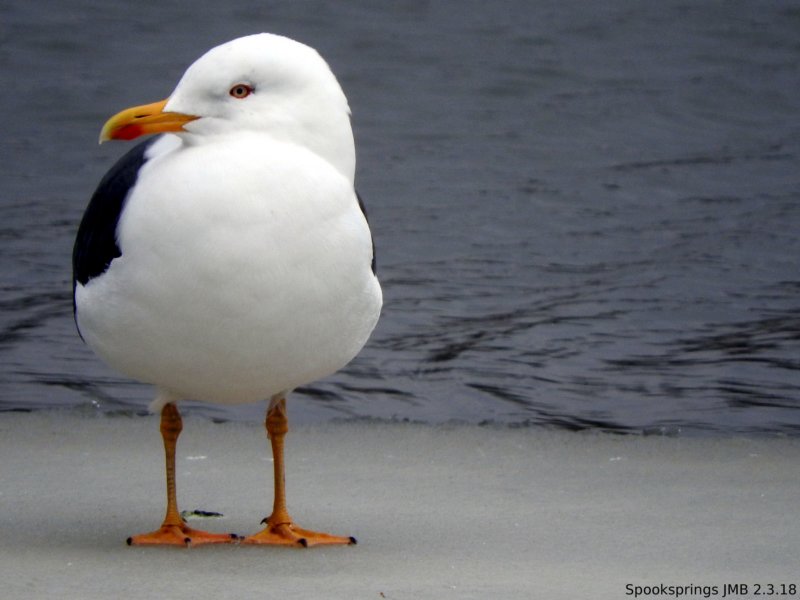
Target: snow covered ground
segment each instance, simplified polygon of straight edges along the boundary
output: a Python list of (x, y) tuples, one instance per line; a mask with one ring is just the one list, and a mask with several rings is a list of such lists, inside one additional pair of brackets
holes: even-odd
[[(634, 437), (541, 430), (348, 422), (295, 428), (287, 437), (287, 478), (289, 509), (300, 525), (358, 537), (358, 546), (302, 549), (214, 546), (187, 549), (127, 547), (127, 536), (158, 527), (163, 515), (163, 459), (157, 417), (85, 417), (68, 412), (0, 413), (0, 598), (118, 599), (249, 598), (443, 599), (452, 598), (634, 598), (705, 597), (753, 598), (773, 586), (800, 586), (800, 439)], [(220, 512), (224, 517), (202, 520), (198, 525), (214, 531), (254, 532), (271, 508), (271, 463), (264, 431), (258, 424), (217, 423), (187, 417), (178, 447), (178, 494), (181, 508)], [(747, 594), (731, 595), (730, 584), (747, 584)]]

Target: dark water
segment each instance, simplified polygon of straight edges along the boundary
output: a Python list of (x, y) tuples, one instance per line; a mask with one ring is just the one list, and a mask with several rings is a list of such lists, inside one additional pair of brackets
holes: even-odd
[[(369, 206), (387, 304), (370, 346), (346, 370), (296, 393), (291, 415), (300, 421), (356, 417), (533, 424), (621, 431), (800, 433), (800, 5), (795, 2), (422, 2), (167, 2), (110, 0), (3, 4), (0, 14), (3, 134), (0, 191), (0, 409), (70, 406), (89, 412), (139, 411), (150, 399), (150, 390), (112, 373), (81, 343), (72, 324), (69, 257), (75, 229), (93, 187), (125, 146), (95, 144), (100, 126), (109, 115), (126, 106), (165, 98), (187, 65), (208, 48), (234, 37), (263, 30), (289, 35), (318, 48), (336, 71), (351, 102), (359, 152), (359, 187)], [(197, 406), (195, 410), (219, 418), (257, 418), (263, 405), (225, 410)]]

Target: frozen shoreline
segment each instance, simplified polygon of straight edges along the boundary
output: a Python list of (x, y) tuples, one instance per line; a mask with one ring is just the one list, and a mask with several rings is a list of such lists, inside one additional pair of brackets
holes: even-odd
[[(313, 598), (632, 598), (626, 585), (718, 586), (729, 584), (799, 584), (800, 522), (798, 517), (800, 439), (660, 438), (458, 426), (363, 423), (296, 427), (287, 437), (287, 478), (289, 509), (300, 525), (358, 537), (357, 547), (303, 549), (218, 547), (188, 549), (130, 548), (124, 542), (129, 535), (158, 527), (163, 511), (163, 461), (157, 417), (82, 417), (59, 411), (0, 414), (0, 571), (4, 598), (217, 598), (282, 597)], [(188, 417), (178, 447), (178, 494), (182, 509), (216, 511), (225, 516), (198, 523), (213, 531), (254, 532), (271, 507), (271, 462), (263, 429), (259, 424), (223, 423)]]

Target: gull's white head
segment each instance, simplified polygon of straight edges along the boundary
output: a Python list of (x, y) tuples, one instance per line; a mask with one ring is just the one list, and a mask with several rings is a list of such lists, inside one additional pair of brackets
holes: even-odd
[(190, 144), (211, 142), (218, 137), (245, 132), (265, 134), (276, 140), (299, 144), (315, 152), (352, 180), (355, 167), (355, 155), (349, 108), (345, 95), (328, 65), (314, 49), (285, 37), (264, 33), (236, 39), (211, 49), (188, 68), (170, 97), (161, 102), (125, 110), (112, 117), (103, 128), (100, 139), (132, 139), (143, 134), (168, 131), (178, 133)]

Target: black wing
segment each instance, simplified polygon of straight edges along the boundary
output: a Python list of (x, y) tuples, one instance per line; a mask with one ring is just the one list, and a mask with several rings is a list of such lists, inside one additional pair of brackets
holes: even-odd
[[(356, 189), (357, 200), (360, 208), (369, 226), (369, 220), (367, 214), (366, 208), (360, 193)], [(374, 239), (370, 230), (370, 234), (372, 243), (372, 252), (371, 269), (374, 275), (376, 272), (376, 259)]]
[(127, 153), (106, 173), (92, 197), (84, 214), (78, 230), (72, 255), (73, 277), (73, 293), (77, 283), (84, 284), (105, 272), (113, 260), (122, 255), (117, 243), (116, 231), (129, 191), (135, 183), (141, 166), (146, 162), (145, 152), (156, 138), (152, 138), (137, 145)]

